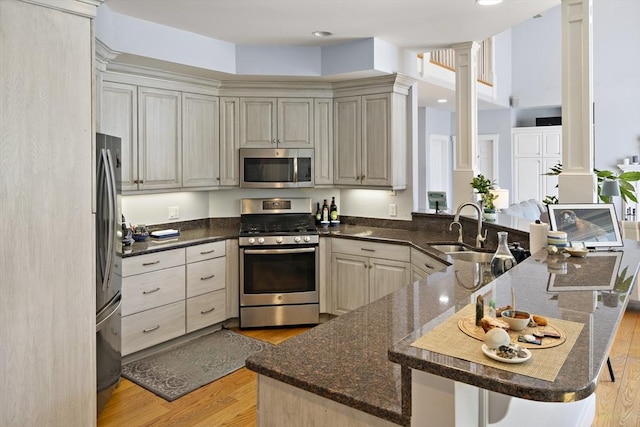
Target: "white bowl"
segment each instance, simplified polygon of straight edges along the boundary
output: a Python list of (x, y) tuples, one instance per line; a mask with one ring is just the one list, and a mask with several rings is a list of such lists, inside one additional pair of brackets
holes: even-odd
[(516, 310), (515, 313), (515, 317), (513, 317), (513, 310), (506, 310), (502, 312), (502, 320), (509, 324), (510, 330), (516, 331), (520, 331), (526, 328), (529, 323), (531, 315), (527, 312)]

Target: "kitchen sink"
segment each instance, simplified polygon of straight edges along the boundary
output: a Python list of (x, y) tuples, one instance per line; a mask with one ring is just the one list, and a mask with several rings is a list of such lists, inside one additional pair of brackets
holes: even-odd
[(452, 259), (456, 260), (480, 263), (490, 263), (493, 257), (494, 253), (484, 252), (465, 251), (463, 252), (450, 252), (446, 254)]
[(452, 253), (462, 252), (469, 251), (469, 249), (462, 244), (430, 244), (429, 246), (434, 249), (447, 254)]

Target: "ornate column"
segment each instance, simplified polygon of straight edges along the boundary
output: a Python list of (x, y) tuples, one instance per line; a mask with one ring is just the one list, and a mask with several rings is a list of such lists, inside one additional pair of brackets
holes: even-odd
[(563, 172), (558, 177), (559, 197), (560, 203), (588, 203), (597, 201), (596, 178), (593, 172), (594, 161), (593, 132), (593, 92), (592, 69), (592, 0), (562, 0), (562, 116), (563, 130), (562, 155)]
[(476, 85), (477, 75), (477, 53), (479, 49), (479, 44), (475, 42), (467, 42), (451, 46), (455, 52), (456, 76), (456, 140), (455, 145), (456, 153), (454, 161), (453, 182), (453, 198), (452, 209), (465, 202), (473, 201), (473, 192), (470, 183), (473, 179), (476, 162), (477, 138), (477, 89)]

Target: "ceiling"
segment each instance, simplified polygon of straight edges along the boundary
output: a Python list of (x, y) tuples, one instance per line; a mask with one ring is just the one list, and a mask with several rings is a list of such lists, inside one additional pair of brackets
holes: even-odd
[[(425, 52), (472, 40), (480, 41), (514, 26), (559, 4), (560, 0), (507, 0), (496, 6), (480, 6), (473, 0), (106, 0), (106, 5), (114, 12), (199, 34), (219, 40), (241, 45), (276, 45), (321, 46), (374, 37), (410, 51)], [(312, 31), (330, 31), (333, 36), (321, 38), (311, 35)]]

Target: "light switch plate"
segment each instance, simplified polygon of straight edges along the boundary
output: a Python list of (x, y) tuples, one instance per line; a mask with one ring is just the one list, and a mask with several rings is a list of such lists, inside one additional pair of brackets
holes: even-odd
[(392, 218), (393, 217), (397, 216), (397, 204), (389, 204), (389, 214)]
[(171, 219), (178, 219), (179, 217), (179, 207), (177, 206), (170, 206), (168, 209), (168, 218)]

